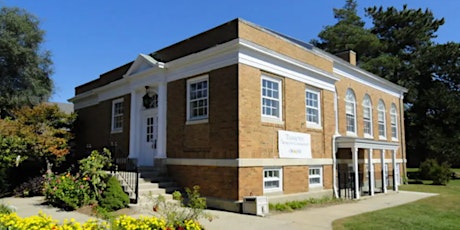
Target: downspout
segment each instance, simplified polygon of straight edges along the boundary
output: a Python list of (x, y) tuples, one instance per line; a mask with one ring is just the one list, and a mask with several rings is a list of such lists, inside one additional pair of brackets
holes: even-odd
[(336, 138), (340, 136), (338, 129), (338, 102), (337, 89), (335, 86), (334, 97), (334, 105), (335, 125), (335, 132), (332, 138), (332, 149), (333, 169), (333, 188), (334, 198), (338, 198), (337, 178), (336, 176), (337, 174), (337, 162), (336, 155), (337, 151), (336, 142)]

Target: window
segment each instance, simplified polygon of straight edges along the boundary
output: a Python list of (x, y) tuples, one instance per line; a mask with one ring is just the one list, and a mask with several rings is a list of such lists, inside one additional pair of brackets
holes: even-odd
[(312, 187), (322, 187), (322, 168), (319, 166), (312, 166), (310, 167), (309, 168), (309, 186)]
[(353, 90), (349, 89), (348, 88), (345, 99), (346, 105), (346, 118), (347, 124), (346, 122), (347, 133), (357, 134), (356, 133), (356, 103), (355, 96)]
[(264, 192), (271, 192), (282, 191), (282, 169), (280, 168), (272, 168), (268, 169), (264, 169), (263, 174), (264, 172), (264, 179), (263, 177), (264, 183)]
[(208, 75), (191, 79), (187, 81), (187, 114), (188, 120), (202, 120), (208, 118)]
[(306, 91), (306, 118), (307, 124), (313, 125), (318, 127), (321, 126), (320, 113), (320, 92), (308, 89)]
[(378, 107), (378, 123), (379, 137), (381, 138), (385, 138), (386, 136), (386, 132), (385, 115), (385, 106), (383, 101), (381, 100), (379, 100)]
[(398, 133), (397, 126), (397, 110), (395, 105), (394, 102), (391, 106), (390, 113), (391, 121), (391, 125), (392, 139), (397, 141), (398, 137), (397, 131)]
[(370, 97), (366, 94), (365, 96), (362, 104), (363, 108), (364, 134), (364, 135), (368, 137), (372, 137), (373, 133), (372, 126), (372, 105)]
[(267, 77), (263, 75), (262, 80), (262, 115), (266, 117), (273, 118), (281, 120), (281, 80)]
[(112, 132), (122, 132), (123, 126), (123, 111), (124, 113), (123, 106), (123, 98), (121, 98), (113, 101), (112, 102)]

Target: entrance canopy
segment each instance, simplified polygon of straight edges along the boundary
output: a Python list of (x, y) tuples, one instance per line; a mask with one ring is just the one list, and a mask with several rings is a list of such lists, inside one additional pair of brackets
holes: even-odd
[(355, 148), (372, 149), (393, 150), (397, 150), (399, 147), (399, 143), (395, 142), (380, 141), (369, 139), (364, 138), (348, 137), (337, 137), (336, 142), (337, 149), (338, 148)]

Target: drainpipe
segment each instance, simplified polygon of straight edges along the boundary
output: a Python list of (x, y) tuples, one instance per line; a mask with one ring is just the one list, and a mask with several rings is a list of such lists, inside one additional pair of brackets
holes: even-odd
[(334, 197), (338, 199), (337, 177), (336, 179), (337, 171), (337, 164), (336, 155), (337, 151), (336, 142), (336, 138), (340, 136), (338, 129), (338, 103), (337, 88), (335, 88), (334, 95), (334, 105), (335, 125), (335, 132), (332, 138), (332, 149), (333, 169), (333, 189)]
[(399, 132), (401, 154), (403, 162), (403, 173), (403, 179), (404, 177), (403, 183), (407, 182), (406, 181), (407, 175), (407, 169), (406, 148), (405, 144), (406, 144), (405, 134), (405, 130), (404, 111), (404, 102), (403, 104), (404, 95), (402, 91), (399, 100), (400, 113), (399, 115), (400, 119), (400, 123), (398, 124), (400, 125)]

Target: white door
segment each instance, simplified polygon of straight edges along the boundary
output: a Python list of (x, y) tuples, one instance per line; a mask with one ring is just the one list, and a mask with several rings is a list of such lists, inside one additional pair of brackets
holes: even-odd
[(158, 116), (157, 109), (149, 109), (144, 111), (143, 112), (142, 127), (141, 150), (138, 165), (147, 166), (153, 166), (153, 160), (156, 155), (157, 151), (158, 139)]

